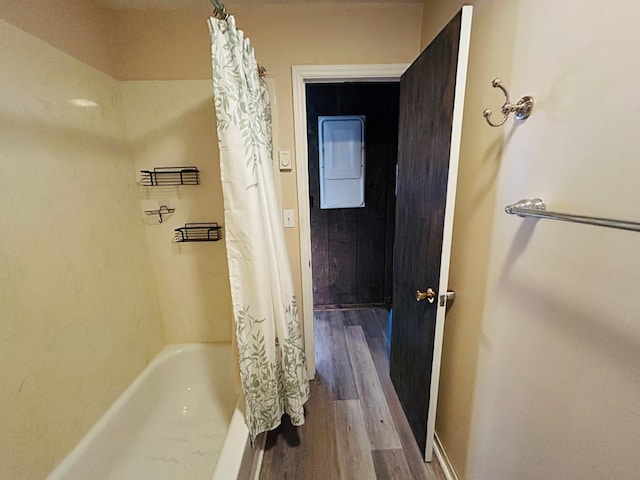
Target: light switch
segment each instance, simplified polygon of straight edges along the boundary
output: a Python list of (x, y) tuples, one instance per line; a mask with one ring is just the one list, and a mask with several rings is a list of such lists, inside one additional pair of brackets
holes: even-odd
[(288, 150), (279, 150), (279, 170), (282, 172), (291, 172), (292, 168), (291, 159), (291, 152)]
[(283, 223), (285, 228), (292, 228), (295, 226), (294, 217), (294, 210), (292, 209), (284, 209), (283, 212)]

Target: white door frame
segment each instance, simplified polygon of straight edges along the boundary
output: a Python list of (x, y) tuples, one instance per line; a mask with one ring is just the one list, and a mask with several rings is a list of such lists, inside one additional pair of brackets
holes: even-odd
[(398, 81), (410, 64), (375, 64), (373, 65), (317, 65), (293, 66), (292, 71), (295, 153), (297, 178), (298, 224), (300, 243), (300, 266), (302, 285), (301, 299), (307, 367), (310, 378), (315, 378), (315, 354), (313, 316), (313, 293), (311, 255), (310, 209), (309, 200), (307, 132), (307, 117), (305, 84), (310, 83), (372, 82), (391, 81)]

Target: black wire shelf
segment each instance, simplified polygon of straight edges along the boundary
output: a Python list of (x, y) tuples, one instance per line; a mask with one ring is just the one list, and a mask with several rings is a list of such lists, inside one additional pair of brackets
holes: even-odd
[(191, 185), (199, 185), (200, 181), (199, 176), (199, 170), (194, 166), (188, 166), (184, 167), (157, 167), (152, 170), (141, 170), (141, 179), (140, 184), (143, 186), (168, 186)]
[(175, 238), (176, 243), (217, 241), (222, 238), (222, 227), (215, 222), (208, 222), (204, 223), (186, 223), (185, 226), (175, 229)]

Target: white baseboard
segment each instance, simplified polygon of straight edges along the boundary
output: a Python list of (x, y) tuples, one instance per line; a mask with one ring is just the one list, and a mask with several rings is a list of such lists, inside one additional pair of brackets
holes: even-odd
[(444, 473), (446, 480), (460, 480), (449, 458), (446, 453), (442, 444), (436, 432), (434, 436), (434, 452), (437, 459)]

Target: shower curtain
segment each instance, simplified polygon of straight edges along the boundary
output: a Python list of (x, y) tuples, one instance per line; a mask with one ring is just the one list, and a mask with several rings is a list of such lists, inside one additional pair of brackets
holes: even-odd
[(283, 413), (288, 413), (294, 426), (304, 424), (304, 404), (309, 396), (309, 385), (297, 306), (279, 209), (273, 181), (270, 107), (266, 87), (259, 75), (253, 49), (241, 30), (236, 28), (234, 16), (229, 16), (224, 20), (211, 17), (209, 21), (212, 43), (213, 81), (225, 215), (225, 233), (231, 290), (237, 337), (241, 382), (246, 401), (246, 416), (252, 440), (258, 433), (276, 428), (280, 423)]

